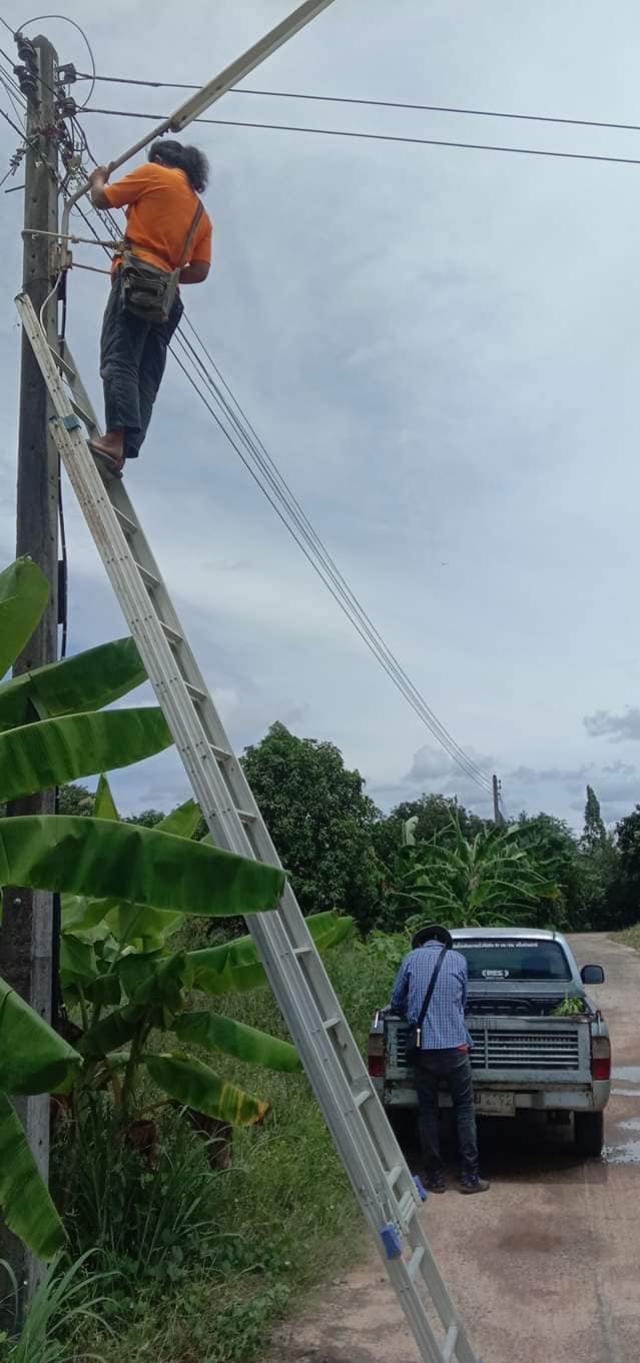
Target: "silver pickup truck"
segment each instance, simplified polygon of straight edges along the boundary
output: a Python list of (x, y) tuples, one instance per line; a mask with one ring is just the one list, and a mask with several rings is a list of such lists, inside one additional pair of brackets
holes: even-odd
[[(559, 933), (534, 929), (479, 928), (453, 930), (454, 948), (462, 953), (468, 962), (469, 984), (466, 1021), (473, 1045), (471, 1053), (477, 1114), (510, 1117), (529, 1111), (542, 1112), (552, 1122), (567, 1122), (573, 1117), (576, 1148), (584, 1156), (600, 1156), (603, 1144), (603, 1113), (610, 1094), (611, 1053), (608, 1029), (599, 1010), (587, 994), (584, 985), (602, 983), (605, 974), (600, 965), (585, 965), (580, 972), (567, 941)], [(399, 1128), (418, 1106), (412, 1071), (405, 1062), (408, 1024), (392, 1012), (376, 1013), (369, 1038), (369, 1072), (393, 1126)], [(449, 1093), (441, 1091), (440, 1107), (450, 1106)]]

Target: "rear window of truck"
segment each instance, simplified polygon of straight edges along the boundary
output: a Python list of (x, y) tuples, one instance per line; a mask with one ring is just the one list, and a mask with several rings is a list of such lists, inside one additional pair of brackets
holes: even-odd
[(572, 978), (568, 960), (561, 946), (554, 941), (510, 939), (494, 940), (488, 939), (468, 941), (456, 939), (454, 947), (465, 956), (468, 966), (469, 980), (478, 982), (521, 981), (567, 981)]

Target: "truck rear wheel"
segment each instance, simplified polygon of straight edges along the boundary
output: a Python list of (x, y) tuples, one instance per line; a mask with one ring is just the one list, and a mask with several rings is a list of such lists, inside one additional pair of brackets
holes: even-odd
[(574, 1118), (575, 1124), (575, 1145), (578, 1153), (584, 1157), (596, 1158), (601, 1156), (604, 1142), (604, 1120), (602, 1111), (594, 1113), (576, 1113)]

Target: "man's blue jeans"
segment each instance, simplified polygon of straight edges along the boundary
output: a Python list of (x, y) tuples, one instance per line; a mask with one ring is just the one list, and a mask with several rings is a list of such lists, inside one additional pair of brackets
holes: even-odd
[(479, 1166), (471, 1065), (468, 1051), (456, 1049), (421, 1050), (415, 1069), (415, 1075), (419, 1106), (419, 1132), (421, 1148), (427, 1178), (441, 1175), (444, 1168), (440, 1152), (438, 1092), (441, 1084), (445, 1080), (451, 1094), (461, 1161), (462, 1179), (477, 1179)]
[(178, 295), (167, 323), (151, 323), (126, 311), (123, 306), (119, 271), (115, 272), (103, 320), (100, 354), (100, 370), (104, 388), (106, 431), (124, 429), (124, 453), (127, 458), (136, 458), (147, 432), (155, 400), (164, 373), (168, 346), (183, 311), (183, 305)]

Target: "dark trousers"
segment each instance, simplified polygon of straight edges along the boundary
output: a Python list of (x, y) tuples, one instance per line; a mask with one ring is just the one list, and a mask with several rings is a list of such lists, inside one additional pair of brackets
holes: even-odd
[(438, 1092), (441, 1082), (445, 1080), (451, 1094), (456, 1125), (462, 1176), (474, 1179), (478, 1176), (479, 1166), (470, 1053), (454, 1049), (420, 1051), (415, 1072), (419, 1106), (419, 1133), (422, 1154), (427, 1177), (441, 1174), (444, 1168), (440, 1153)]
[(104, 316), (101, 336), (100, 369), (104, 390), (106, 431), (113, 431), (122, 428), (124, 432), (124, 453), (127, 458), (136, 458), (147, 432), (154, 404), (165, 369), (168, 345), (183, 312), (183, 304), (177, 296), (167, 323), (151, 323), (126, 311), (123, 306), (119, 270), (114, 276)]

